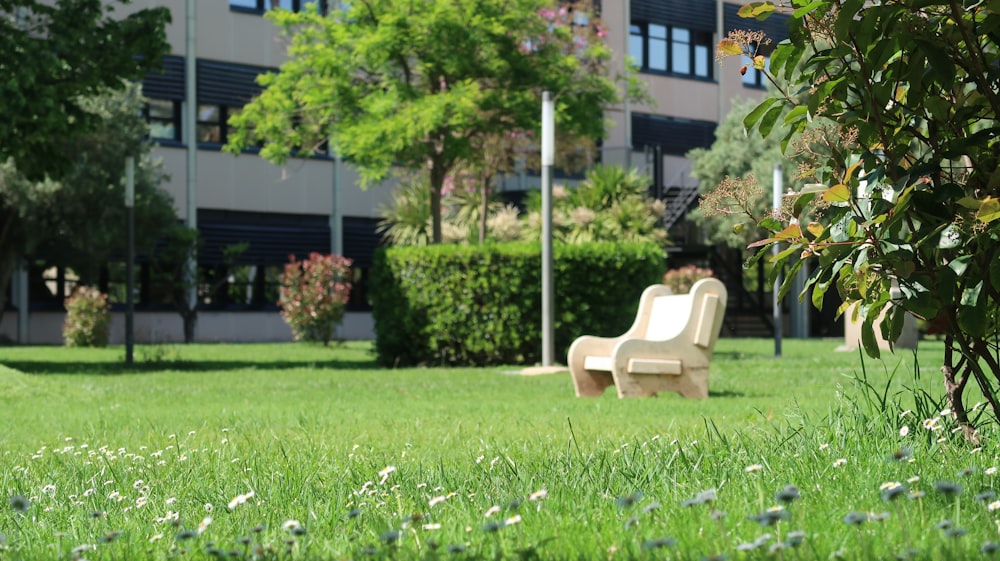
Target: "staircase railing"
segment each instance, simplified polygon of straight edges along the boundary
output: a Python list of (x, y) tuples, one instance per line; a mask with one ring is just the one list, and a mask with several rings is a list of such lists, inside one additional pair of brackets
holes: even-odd
[(774, 325), (769, 305), (765, 305), (761, 297), (746, 289), (743, 282), (743, 267), (740, 259), (733, 260), (732, 255), (726, 255), (719, 246), (712, 246), (709, 250), (709, 265), (717, 277), (726, 285), (729, 296), (729, 300), (727, 307), (732, 313), (727, 313), (724, 325), (733, 335), (738, 335), (738, 329), (737, 316), (749, 315), (757, 319), (773, 333)]

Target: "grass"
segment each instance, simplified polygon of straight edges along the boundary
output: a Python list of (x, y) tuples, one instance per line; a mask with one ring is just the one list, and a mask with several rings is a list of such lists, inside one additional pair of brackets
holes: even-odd
[[(1000, 460), (994, 425), (984, 426), (985, 446), (975, 450), (949, 431), (949, 417), (938, 417), (940, 343), (922, 343), (920, 351), (862, 363), (857, 352), (835, 352), (835, 341), (784, 341), (784, 356), (775, 359), (771, 341), (723, 339), (717, 349), (708, 401), (689, 401), (673, 395), (633, 400), (575, 398), (568, 375), (527, 377), (508, 375), (514, 368), (376, 369), (367, 343), (351, 343), (329, 348), (300, 345), (211, 345), (138, 347), (136, 367), (122, 366), (123, 349), (0, 348), (0, 559), (147, 559), (235, 557), (240, 559), (443, 558), (642, 559), (871, 558), (965, 559), (999, 541), (991, 489)], [(921, 426), (934, 417), (933, 431)]]

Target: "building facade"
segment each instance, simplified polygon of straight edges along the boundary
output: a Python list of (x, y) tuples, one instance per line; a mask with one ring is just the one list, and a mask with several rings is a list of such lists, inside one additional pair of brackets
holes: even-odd
[[(338, 250), (355, 262), (357, 286), (339, 336), (350, 340), (373, 337), (373, 325), (364, 290), (377, 236), (378, 208), (388, 204), (394, 185), (390, 182), (361, 189), (355, 169), (324, 156), (293, 159), (283, 166), (272, 165), (250, 150), (238, 156), (220, 151), (227, 139), (227, 119), (258, 93), (257, 74), (278, 68), (285, 59), (285, 42), (264, 14), (274, 7), (298, 10), (315, 1), (323, 11), (329, 8), (324, 0), (219, 0), (190, 2), (196, 8), (189, 19), (186, 0), (134, 0), (128, 9), (166, 5), (174, 16), (166, 34), (172, 47), (161, 73), (150, 74), (143, 82), (152, 137), (170, 180), (161, 186), (172, 195), (179, 220), (197, 225), (202, 241), (198, 259), (202, 281), (196, 339), (202, 341), (278, 341), (292, 338), (277, 309), (277, 277), (289, 256)], [(627, 104), (606, 111), (610, 129), (601, 149), (601, 161), (636, 166), (654, 178), (654, 192), (668, 200), (668, 222), (678, 222), (698, 197), (685, 152), (712, 144), (716, 124), (726, 115), (734, 98), (759, 98), (764, 91), (760, 76), (753, 68), (741, 76), (737, 59), (716, 63), (715, 46), (730, 28), (767, 26), (766, 32), (777, 40), (784, 38), (787, 18), (772, 18), (765, 22), (746, 22), (735, 15), (740, 5), (719, 0), (604, 0), (598, 8), (614, 53), (613, 71), (626, 73), (626, 56), (634, 61), (651, 97), (649, 103)], [(17, 275), (12, 290), (12, 308), (1, 317), (0, 336), (31, 343), (61, 342), (62, 299), (72, 291), (73, 273), (37, 262)], [(182, 340), (181, 316), (156, 296), (147, 262), (139, 264), (135, 325), (137, 341), (158, 343)], [(109, 263), (105, 289), (122, 294), (124, 268)], [(535, 189), (538, 178), (522, 177), (503, 180), (504, 190)], [(188, 49), (193, 43), (195, 100), (187, 99)], [(111, 342), (124, 341), (124, 317), (116, 308)], [(197, 115), (194, 130), (186, 130), (184, 115), (192, 102)], [(227, 257), (227, 249), (241, 243), (246, 245), (235, 259)], [(29, 314), (20, 315), (26, 301)]]

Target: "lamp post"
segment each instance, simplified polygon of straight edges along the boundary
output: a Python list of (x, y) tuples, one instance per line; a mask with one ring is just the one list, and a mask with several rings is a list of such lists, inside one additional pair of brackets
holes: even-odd
[(134, 202), (135, 194), (135, 159), (131, 156), (127, 156), (125, 165), (126, 169), (125, 203), (127, 215), (127, 251), (126, 274), (126, 299), (125, 336), (126, 350), (125, 361), (127, 365), (133, 364), (134, 331), (134, 268), (135, 246)]
[(553, 260), (552, 219), (552, 190), (551, 169), (554, 163), (554, 104), (550, 92), (544, 91), (542, 106), (541, 157), (542, 173), (541, 178), (542, 200), (542, 341), (542, 366), (553, 366), (554, 344), (554, 327), (553, 323), (554, 309)]

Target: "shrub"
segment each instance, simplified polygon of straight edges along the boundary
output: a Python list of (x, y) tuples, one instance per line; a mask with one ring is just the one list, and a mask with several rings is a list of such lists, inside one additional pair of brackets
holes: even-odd
[[(536, 243), (521, 242), (472, 246), (447, 245), (382, 248), (376, 254), (370, 294), (375, 322), (377, 360), (384, 365), (446, 364), (465, 365), (530, 364), (541, 359), (541, 245)], [(563, 356), (573, 340), (581, 334), (620, 335), (632, 324), (642, 289), (661, 280), (664, 268), (663, 252), (656, 243), (595, 243), (579, 245), (557, 244), (554, 249), (554, 344), (557, 357)]]
[(111, 320), (110, 307), (107, 296), (95, 288), (81, 285), (76, 287), (72, 293), (64, 302), (67, 313), (63, 326), (63, 336), (66, 345), (72, 347), (104, 347), (108, 344)]
[(682, 267), (668, 270), (663, 277), (663, 284), (671, 288), (674, 294), (684, 294), (688, 293), (695, 282), (704, 278), (710, 278), (714, 276), (713, 270), (706, 268), (701, 268), (694, 265), (687, 265)]
[(322, 342), (325, 346), (333, 337), (335, 328), (342, 321), (351, 290), (350, 275), (351, 260), (338, 255), (323, 255), (313, 251), (308, 259), (298, 262), (292, 255), (280, 278), (281, 285), (279, 302), (282, 317), (291, 328), (295, 339), (301, 341)]

